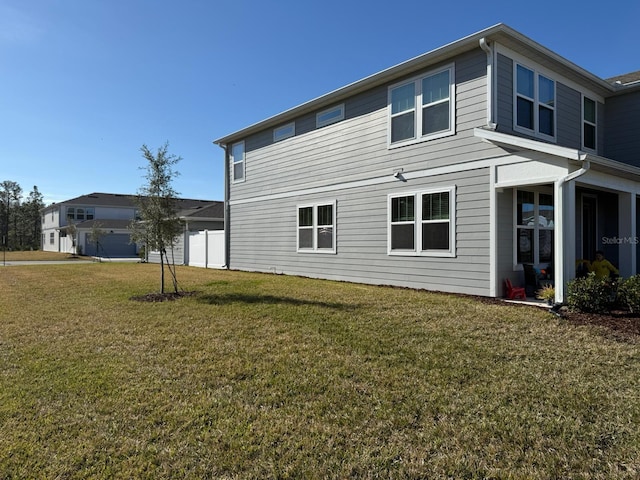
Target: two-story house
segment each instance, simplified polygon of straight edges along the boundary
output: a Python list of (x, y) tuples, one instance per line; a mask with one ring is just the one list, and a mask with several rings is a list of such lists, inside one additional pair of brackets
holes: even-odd
[[(110, 257), (137, 257), (139, 247), (131, 241), (130, 223), (139, 218), (134, 195), (103, 193), (92, 193), (45, 207), (42, 211), (42, 248), (45, 251), (66, 252), (73, 253), (73, 239), (76, 243), (75, 250), (89, 256)], [(176, 264), (188, 263), (188, 233), (203, 229), (224, 230), (224, 216), (223, 203), (209, 200), (185, 199), (177, 199), (178, 217), (183, 220), (185, 227), (184, 235), (177, 239), (172, 255)], [(71, 223), (75, 224), (76, 234), (72, 240), (67, 227)], [(94, 241), (91, 233), (100, 229), (99, 242)], [(155, 252), (148, 252), (149, 261), (156, 260)]]
[[(600, 78), (505, 25), (499, 24), (434, 50), (214, 141), (225, 150), (227, 241), (227, 266), (233, 269), (281, 273), (375, 284), (385, 284), (496, 297), (504, 295), (504, 279), (523, 284), (523, 264), (549, 269), (556, 285), (563, 285), (576, 275), (576, 259), (592, 258), (594, 250), (602, 248), (624, 277), (638, 272), (637, 220), (640, 215), (640, 72), (607, 81)], [(566, 289), (556, 288), (556, 301), (563, 302)]]

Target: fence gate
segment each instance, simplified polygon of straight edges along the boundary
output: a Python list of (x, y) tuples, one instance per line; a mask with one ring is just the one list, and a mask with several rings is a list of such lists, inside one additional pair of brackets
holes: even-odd
[(184, 262), (191, 266), (206, 268), (222, 268), (225, 264), (224, 237), (224, 230), (219, 230), (211, 231), (206, 230), (197, 232), (190, 232), (188, 240), (188, 262)]

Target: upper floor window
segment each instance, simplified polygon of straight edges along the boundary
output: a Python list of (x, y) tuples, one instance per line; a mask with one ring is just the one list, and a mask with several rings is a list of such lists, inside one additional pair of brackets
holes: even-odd
[(593, 100), (584, 96), (583, 101), (583, 148), (587, 149), (596, 150), (596, 102)]
[(244, 181), (245, 177), (245, 153), (244, 142), (239, 142), (232, 145), (231, 149), (230, 160), (232, 171), (232, 181), (235, 182)]
[(538, 136), (555, 138), (555, 107), (556, 103), (555, 82), (533, 70), (515, 63), (515, 98), (514, 107), (515, 129)]
[(335, 206), (335, 202), (310, 205), (298, 206), (298, 228), (297, 250), (301, 252), (336, 253)]
[(273, 135), (273, 141), (276, 142), (286, 139), (295, 135), (295, 121), (288, 124), (275, 129), (274, 128)]
[(93, 207), (67, 207), (67, 219), (77, 221), (81, 221), (90, 220), (94, 219), (94, 213), (95, 211)]
[(444, 69), (432, 72), (428, 74), (389, 88), (389, 143), (393, 146), (437, 138), (455, 133), (454, 128), (454, 69), (452, 65)]
[(393, 195), (389, 195), (389, 254), (402, 255), (455, 256), (455, 187), (432, 191)]
[(316, 127), (318, 128), (332, 124), (342, 120), (345, 118), (345, 110), (344, 103), (320, 112), (316, 116)]

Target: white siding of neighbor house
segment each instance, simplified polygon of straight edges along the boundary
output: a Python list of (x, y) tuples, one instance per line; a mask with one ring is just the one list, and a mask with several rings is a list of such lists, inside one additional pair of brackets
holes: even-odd
[[(171, 249), (167, 249), (167, 255), (164, 261), (166, 263), (172, 263), (176, 265), (181, 265), (185, 264), (185, 243), (184, 234), (179, 237), (175, 243), (174, 247)], [(151, 263), (160, 263), (160, 253), (157, 251), (150, 251), (148, 254), (148, 261)]]

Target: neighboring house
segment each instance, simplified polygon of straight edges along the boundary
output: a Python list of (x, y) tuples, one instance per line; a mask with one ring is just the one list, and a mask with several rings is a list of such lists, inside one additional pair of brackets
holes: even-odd
[[(92, 193), (45, 207), (42, 211), (42, 247), (44, 251), (73, 252), (71, 235), (67, 235), (68, 222), (74, 222), (77, 231), (76, 238), (78, 251), (87, 255), (105, 257), (134, 257), (138, 255), (138, 245), (131, 243), (129, 224), (138, 217), (134, 195), (99, 193)], [(197, 219), (198, 212), (213, 212), (212, 218), (207, 217), (200, 223), (211, 229), (224, 229), (224, 219), (216, 215), (223, 212), (222, 202), (204, 200), (178, 199), (178, 208), (185, 213), (185, 218), (192, 216)], [(102, 233), (97, 244), (90, 238), (95, 226)]]
[[(170, 262), (180, 265), (187, 265), (194, 264), (189, 246), (192, 244), (189, 240), (193, 235), (205, 231), (220, 231), (224, 230), (224, 202), (208, 202), (202, 205), (186, 205), (178, 212), (178, 216), (184, 223), (184, 230), (182, 235), (177, 239), (172, 251), (167, 252)], [(153, 251), (148, 254), (148, 262), (159, 263), (160, 260), (158, 251)], [(217, 262), (217, 267), (221, 267), (224, 263), (224, 257), (221, 262)], [(207, 262), (203, 265), (207, 267)]]
[[(225, 150), (227, 265), (232, 269), (272, 272), (375, 284), (385, 284), (496, 297), (504, 295), (504, 280), (509, 277), (517, 286), (524, 283), (523, 263), (550, 269), (556, 285), (562, 285), (575, 276), (575, 262), (601, 248), (625, 277), (639, 271), (637, 222), (640, 212), (640, 72), (605, 81), (505, 25), (499, 24), (356, 82), (214, 141)], [(566, 288), (556, 288), (556, 301), (563, 302)]]

